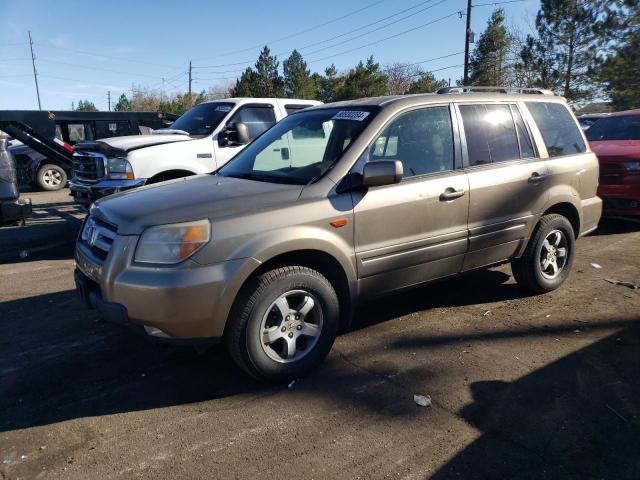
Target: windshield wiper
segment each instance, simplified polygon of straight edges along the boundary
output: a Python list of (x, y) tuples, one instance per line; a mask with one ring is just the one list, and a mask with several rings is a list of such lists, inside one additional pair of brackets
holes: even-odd
[(154, 130), (150, 133), (155, 134), (170, 134), (185, 135), (189, 136), (190, 134), (189, 132), (182, 130), (176, 129), (172, 129), (168, 128), (170, 129), (162, 129)]

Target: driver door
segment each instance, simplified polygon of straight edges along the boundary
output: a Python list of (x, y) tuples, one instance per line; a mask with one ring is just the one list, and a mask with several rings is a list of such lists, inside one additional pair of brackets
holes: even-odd
[[(226, 123), (226, 126), (239, 122), (243, 123), (248, 127), (250, 140), (252, 141), (276, 123), (276, 118), (273, 105), (267, 104), (247, 104), (239, 108)], [(225, 164), (247, 145), (229, 145), (221, 146), (217, 138), (214, 141), (215, 156), (216, 162), (218, 168)]]

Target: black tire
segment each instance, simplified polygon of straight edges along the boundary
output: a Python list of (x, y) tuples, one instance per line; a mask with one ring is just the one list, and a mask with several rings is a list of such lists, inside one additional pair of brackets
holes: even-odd
[[(569, 276), (574, 257), (575, 235), (571, 224), (566, 217), (558, 214), (550, 214), (542, 217), (529, 241), (522, 257), (511, 262), (512, 271), (515, 279), (522, 288), (535, 293), (544, 293), (557, 289)], [(560, 231), (564, 236), (564, 243), (566, 250), (566, 259), (557, 275), (553, 279), (546, 275), (541, 264), (545, 239), (554, 231)]]
[(67, 184), (68, 177), (66, 171), (60, 166), (52, 164), (43, 164), (38, 170), (36, 178), (36, 182), (39, 188), (49, 191), (55, 191), (64, 188)]
[[(247, 373), (258, 380), (278, 382), (298, 378), (307, 374), (322, 363), (332, 346), (339, 329), (339, 304), (337, 295), (331, 283), (319, 272), (303, 266), (287, 266), (274, 269), (257, 276), (248, 283), (239, 295), (232, 310), (225, 334), (225, 344), (234, 361)], [(314, 311), (312, 315), (318, 315), (321, 320), (320, 332), (310, 345), (306, 351), (301, 349), (302, 357), (297, 360), (293, 357), (286, 363), (279, 362), (270, 357), (262, 341), (262, 322), (269, 315), (280, 315), (279, 310), (270, 307), (280, 297), (293, 291), (301, 291), (309, 294), (315, 298), (314, 309), (318, 306), (321, 310)], [(285, 325), (284, 316), (279, 326)], [(301, 339), (302, 344), (306, 343), (306, 339)], [(297, 335), (293, 341), (298, 342)]]

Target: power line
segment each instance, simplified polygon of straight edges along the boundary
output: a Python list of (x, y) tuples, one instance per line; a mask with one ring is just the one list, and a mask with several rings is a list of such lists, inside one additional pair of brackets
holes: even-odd
[(383, 29), (400, 22), (405, 20), (425, 11), (435, 7), (443, 3), (448, 0), (441, 0), (434, 4), (401, 18), (394, 21), (385, 25), (378, 27), (372, 30), (353, 37), (340, 42), (333, 45), (326, 46), (322, 48), (309, 52), (305, 53), (305, 55), (312, 55), (321, 51), (327, 50), (352, 41), (375, 32)]
[(61, 61), (54, 60), (42, 58), (39, 58), (39, 60), (44, 62), (57, 64), (86, 69), (121, 74), (125, 75), (140, 76), (157, 79), (159, 77), (156, 75), (151, 75), (139, 73), (130, 72), (99, 67), (95, 67), (86, 65), (70, 63)]
[[(301, 50), (324, 43), (346, 36), (371, 26), (385, 21), (419, 7), (433, 1), (434, 0), (425, 0), (413, 6), (384, 17), (375, 21), (343, 33), (339, 35), (324, 39), (320, 41), (305, 45), (296, 50)], [(340, 45), (356, 39), (387, 27), (404, 20), (424, 11), (434, 7), (442, 3), (447, 0), (442, 0), (437, 3), (429, 6), (395, 21), (372, 30), (368, 32), (341, 42), (332, 46), (328, 46), (305, 54), (308, 55)], [(206, 69), (213, 68), (234, 66), (249, 65), (254, 63), (254, 60), (225, 64), (214, 65), (195, 67), (196, 68)], [(290, 54), (293, 50), (278, 52), (275, 54), (280, 56)], [(218, 73), (233, 73), (231, 72), (215, 72)]]
[(431, 21), (381, 39), (356, 47), (337, 53), (327, 56), (320, 58), (307, 60), (307, 63), (314, 63), (332, 58), (374, 45), (378, 44), (383, 42), (412, 32), (425, 27), (439, 22), (452, 17), (458, 14), (458, 10), (454, 12), (449, 14)]
[(275, 40), (264, 42), (258, 45), (224, 53), (209, 57), (201, 57), (194, 60), (202, 60), (218, 58), (248, 51), (254, 50), (255, 48), (259, 48), (265, 44), (273, 44), (279, 42), (298, 36), (339, 21), (350, 16), (352, 16), (365, 10), (373, 7), (381, 3), (386, 0), (379, 0), (361, 8), (312, 27), (288, 35)]

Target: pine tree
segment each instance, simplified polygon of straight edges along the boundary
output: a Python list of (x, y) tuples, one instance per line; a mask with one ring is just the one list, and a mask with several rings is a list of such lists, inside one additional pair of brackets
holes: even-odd
[(494, 86), (504, 85), (507, 84), (505, 63), (510, 43), (510, 37), (504, 24), (505, 20), (505, 13), (503, 9), (496, 9), (492, 14), (488, 21), (486, 30), (481, 34), (473, 53), (469, 64), (470, 68), (469, 81), (471, 85)]
[(541, 6), (536, 18), (537, 37), (528, 38), (522, 54), (523, 64), (535, 71), (534, 83), (538, 86), (558, 91), (570, 101), (578, 101), (590, 99), (596, 93), (596, 85), (593, 79), (597, 65), (599, 49), (605, 46), (614, 23), (614, 8), (618, 2), (609, 0), (591, 0), (587, 1), (569, 0), (541, 0)]
[(342, 85), (344, 78), (338, 75), (337, 68), (333, 64), (326, 68), (324, 76), (316, 73), (312, 74), (317, 87), (317, 99), (325, 103), (329, 103), (335, 101), (337, 98), (338, 92)]
[(356, 67), (344, 76), (344, 83), (338, 90), (336, 96), (336, 100), (346, 100), (365, 97), (382, 96), (387, 94), (387, 77), (381, 72), (379, 63), (374, 62), (372, 55), (367, 60), (365, 65), (361, 60)]
[(448, 82), (442, 79), (437, 81), (435, 77), (431, 72), (421, 72), (418, 78), (413, 81), (406, 93), (412, 94), (425, 93), (433, 93), (440, 89), (448, 86)]
[(297, 50), (293, 50), (290, 56), (283, 62), (284, 82), (284, 91), (286, 96), (290, 98), (309, 99), (315, 99), (317, 94), (317, 85), (308, 68), (302, 56)]
[(602, 65), (600, 76), (610, 96), (614, 109), (621, 110), (640, 108), (640, 3), (631, 3), (631, 7), (621, 19), (621, 23), (623, 30), (622, 38), (613, 55), (606, 59)]
[(230, 94), (234, 97), (256, 97), (260, 96), (257, 92), (257, 75), (255, 71), (249, 66), (241, 75), (237, 81)]
[(284, 96), (284, 91), (283, 80), (278, 71), (279, 63), (276, 57), (271, 55), (269, 48), (265, 45), (255, 65), (256, 77), (257, 84), (256, 85), (258, 96), (265, 97), (280, 97)]
[(132, 105), (131, 103), (124, 93), (119, 97), (118, 101), (114, 107), (114, 111), (131, 111), (132, 109)]
[(80, 100), (77, 106), (76, 111), (91, 112), (97, 112), (98, 110), (93, 102), (91, 102), (87, 100)]

